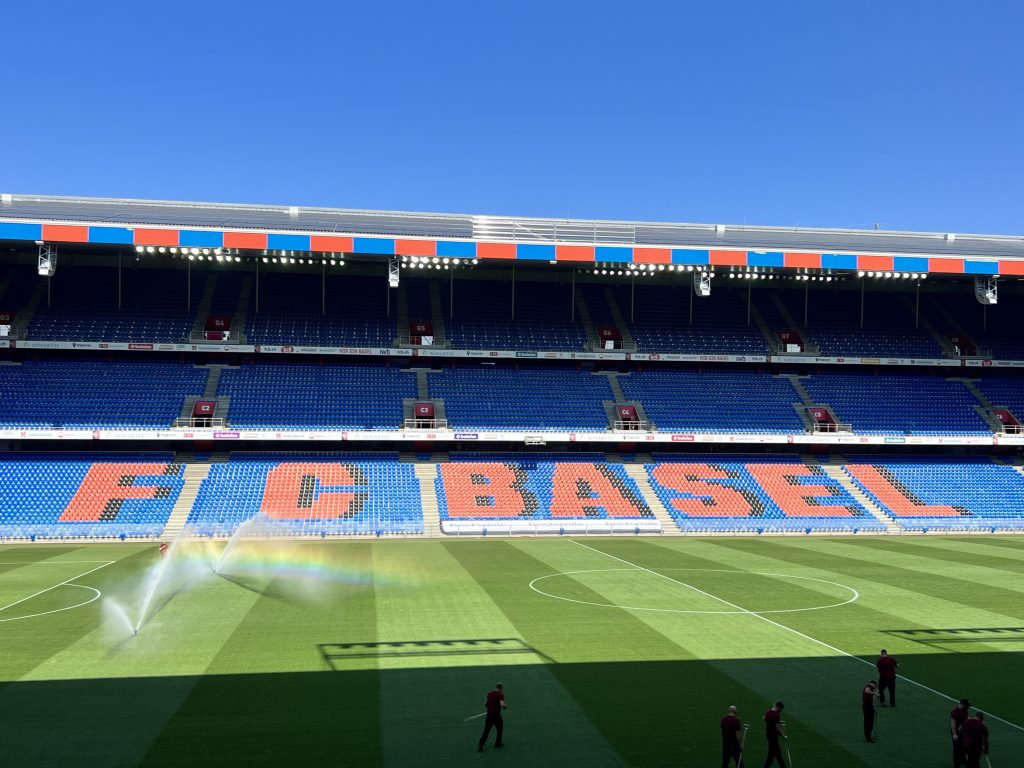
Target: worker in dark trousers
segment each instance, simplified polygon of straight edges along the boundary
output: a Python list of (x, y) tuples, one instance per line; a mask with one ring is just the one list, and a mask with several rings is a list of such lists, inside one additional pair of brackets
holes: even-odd
[(963, 745), (963, 726), (968, 718), (970, 703), (968, 699), (962, 698), (950, 713), (949, 728), (952, 741), (953, 763), (954, 768), (960, 768), (966, 764), (966, 757)]
[(737, 716), (737, 706), (730, 706), (725, 716), (721, 719), (720, 724), (722, 739), (722, 759), (721, 768), (728, 768), (729, 764), (734, 761), (737, 767), (741, 765), (742, 741), (741, 733), (743, 725)]
[(502, 683), (498, 682), (492, 691), (488, 692), (485, 699), (485, 705), (486, 715), (484, 728), (478, 744), (478, 752), (482, 752), (492, 727), (496, 732), (495, 748), (503, 748), (503, 722), (502, 711), (507, 709)]
[(897, 675), (896, 670), (899, 666), (899, 662), (893, 657), (888, 655), (887, 650), (883, 649), (880, 652), (880, 656), (876, 662), (876, 666), (878, 673), (880, 704), (882, 707), (886, 707), (886, 693), (888, 690), (890, 706), (896, 707), (896, 679)]
[(984, 713), (976, 712), (973, 718), (965, 720), (962, 727), (962, 739), (967, 768), (981, 768), (981, 754), (987, 755), (989, 750), (989, 735), (987, 727), (984, 722)]
[(865, 738), (867, 742), (875, 742), (874, 733), (876, 710), (876, 701), (878, 697), (878, 686), (876, 681), (872, 680), (866, 684), (862, 690), (861, 699), (861, 703), (863, 715), (863, 729)]
[(765, 713), (764, 718), (766, 729), (766, 739), (768, 743), (768, 754), (764, 763), (764, 768), (770, 768), (774, 760), (782, 768), (787, 768), (781, 751), (780, 738), (787, 737), (781, 724), (781, 712), (784, 708), (784, 702), (778, 701)]

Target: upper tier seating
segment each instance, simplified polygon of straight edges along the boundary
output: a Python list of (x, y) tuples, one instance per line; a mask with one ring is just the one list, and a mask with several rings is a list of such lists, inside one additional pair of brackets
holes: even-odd
[(187, 309), (187, 271), (136, 268), (122, 270), (122, 309), (117, 308), (117, 270), (110, 268), (86, 268), (62, 266), (51, 280), (51, 305), (48, 309), (44, 301), (36, 310), (28, 327), (28, 338), (38, 340), (83, 340), (117, 342), (150, 342), (173, 343), (186, 341), (191, 329), (194, 315)]
[(787, 463), (774, 458), (723, 455), (719, 456), (679, 456), (670, 461), (645, 466), (653, 488), (678, 526), (686, 532), (728, 532), (755, 531), (759, 533), (795, 531), (813, 532), (851, 532), (884, 530), (884, 526), (861, 506), (840, 484), (817, 467), (808, 466), (794, 456)]
[(72, 429), (129, 428), (168, 428), (179, 415), (185, 398), (202, 394), (208, 373), (205, 369), (174, 363), (141, 360), (116, 362), (80, 361), (27, 361), (22, 365), (0, 365), (0, 425), (11, 428)]
[(693, 372), (651, 368), (640, 373), (636, 372), (618, 377), (627, 400), (641, 401), (648, 418), (662, 431), (782, 432), (787, 433), (803, 432), (805, 427), (791, 403), (799, 402), (799, 397), (788, 380), (774, 377), (768, 374), (740, 371), (713, 371)]
[(1024, 530), (1024, 512), (1019, 501), (1024, 497), (1024, 478), (1015, 467), (990, 463), (987, 458), (901, 457), (873, 457), (848, 461), (845, 470), (879, 507), (903, 528), (910, 530)]
[(39, 454), (6, 454), (0, 460), (0, 538), (41, 539), (72, 537), (111, 538), (157, 537), (162, 532), (184, 483), (182, 466), (174, 463), (172, 454), (69, 454), (52, 456)]
[(353, 534), (375, 535), (423, 533), (423, 518), (419, 484), (413, 464), (403, 464), (387, 454), (376, 460), (353, 460), (341, 453), (332, 461), (297, 454), (291, 457), (280, 455), (273, 459), (240, 458), (234, 454), (228, 464), (215, 464), (200, 490), (186, 523), (199, 535), (231, 535), (241, 524), (251, 521), (250, 530), (253, 535), (266, 536)]
[[(640, 350), (650, 352), (671, 352), (743, 355), (747, 354), (764, 355), (768, 353), (767, 342), (755, 324), (747, 324), (746, 292), (715, 287), (710, 297), (696, 297), (689, 282), (667, 288), (638, 282), (635, 288), (632, 334)], [(617, 286), (615, 290), (617, 301), (625, 318), (629, 318), (630, 290), (629, 286)], [(688, 321), (692, 295), (693, 322)]]
[(850, 423), (855, 432), (883, 434), (909, 433), (916, 434), (974, 434), (991, 432), (984, 420), (972, 408), (977, 402), (969, 390), (960, 382), (946, 380), (938, 376), (917, 374), (819, 373), (801, 381), (811, 396), (819, 403), (830, 405), (841, 423)]
[(518, 370), (497, 366), (485, 365), (471, 368), (448, 368), (429, 374), (430, 396), (444, 398), (449, 425), (455, 430), (492, 430), (497, 429), (606, 430), (609, 424), (601, 402), (614, 399), (606, 377), (567, 369), (530, 368)]
[[(606, 293), (606, 283), (578, 283), (577, 288), (584, 298), (591, 320), (595, 326), (604, 325), (615, 325), (614, 319)], [(624, 317), (628, 320), (629, 305), (624, 307), (620, 306), (620, 312), (625, 311)]]
[(512, 283), (463, 279), (454, 282), (454, 318), (450, 319), (448, 291), (441, 291), (448, 339), (455, 347), (477, 349), (524, 349), (582, 351), (586, 345), (586, 335), (582, 326), (570, 319), (571, 289), (569, 285), (523, 281), (515, 283), (515, 318), (512, 320)]
[(392, 347), (397, 335), (397, 328), (393, 309), (391, 318), (386, 316), (387, 284), (382, 279), (334, 273), (328, 275), (326, 281), (326, 315), (321, 315), (321, 276), (317, 274), (274, 272), (272, 277), (262, 276), (260, 282), (259, 312), (254, 299), (250, 300), (246, 324), (247, 339), (250, 343), (270, 345), (343, 346)]
[(223, 370), (218, 387), (218, 395), (231, 397), (229, 420), (232, 427), (247, 429), (397, 429), (403, 424), (403, 398), (416, 398), (417, 391), (415, 375), (410, 372), (377, 364), (357, 365), (259, 364)]
[(430, 289), (430, 280), (412, 278), (402, 280), (406, 294), (407, 315), (409, 323), (420, 322), (432, 322), (433, 316)]
[(964, 330), (981, 352), (987, 353), (997, 359), (1024, 360), (1024, 336), (1020, 333), (1021, 297), (1003, 290), (996, 305), (980, 305), (975, 298), (973, 292), (960, 294), (945, 294), (932, 298), (925, 310), (929, 318), (940, 331), (955, 335), (950, 325), (934, 307), (935, 302), (939, 302)]
[[(915, 329), (912, 309), (905, 307), (901, 294), (879, 291), (866, 291), (864, 295), (864, 328), (860, 327), (860, 308), (861, 294), (859, 290), (811, 290), (808, 297), (808, 321), (805, 327), (810, 341), (817, 343), (822, 355), (920, 358), (942, 358), (942, 347), (925, 329)], [(803, 319), (804, 291), (790, 291), (783, 292), (783, 299), (794, 318)]]
[(208, 316), (234, 316), (237, 311), (244, 277), (241, 272), (227, 271), (217, 273), (217, 281), (211, 299)]
[(29, 303), (36, 289), (44, 278), (39, 277), (35, 270), (25, 266), (11, 266), (3, 271), (0, 275), (6, 280), (7, 273), (11, 275), (7, 290), (0, 294), (0, 311), (16, 313)]

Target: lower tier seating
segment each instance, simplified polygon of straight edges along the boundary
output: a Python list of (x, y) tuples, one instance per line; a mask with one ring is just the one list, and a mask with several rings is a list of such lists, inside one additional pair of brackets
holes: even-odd
[(884, 526), (866, 510), (834, 479), (825, 474), (820, 467), (807, 465), (794, 456), (789, 462), (742, 456), (693, 456), (674, 461), (645, 465), (652, 487), (680, 529), (687, 532), (851, 532), (884, 530)]
[(136, 538), (157, 537), (162, 531), (184, 484), (183, 467), (174, 463), (171, 454), (91, 454), (52, 456), (37, 454), (7, 455), (0, 462), (0, 538), (32, 539), (89, 538)]
[(902, 528), (917, 531), (940, 530), (1024, 530), (1024, 510), (1020, 503), (1024, 496), (1024, 478), (1015, 467), (991, 463), (987, 459), (889, 458), (847, 463), (845, 470), (868, 497)]
[(620, 465), (593, 462), (509, 460), (502, 462), (461, 462), (440, 465), (435, 481), (442, 530), (446, 533), (470, 533), (563, 532), (660, 531), (660, 527), (636, 484)]
[(424, 530), (419, 484), (412, 464), (402, 464), (390, 458), (374, 461), (353, 461), (341, 458), (334, 461), (312, 460), (299, 454), (291, 461), (282, 456), (275, 460), (243, 459), (234, 457), (227, 463), (214, 465), (201, 486), (187, 522), (196, 534), (206, 536), (230, 535), (243, 523), (253, 521), (253, 532), (260, 535), (417, 534)]

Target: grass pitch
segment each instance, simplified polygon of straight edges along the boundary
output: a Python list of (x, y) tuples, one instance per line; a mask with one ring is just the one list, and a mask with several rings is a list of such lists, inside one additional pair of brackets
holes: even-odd
[[(116, 600), (137, 618), (142, 586), (159, 560), (155, 546), (11, 546), (0, 549), (0, 745), (5, 765), (18, 766), (462, 766), (718, 766), (720, 751), (717, 721), (732, 703), (750, 725), (745, 764), (761, 765), (765, 752), (761, 714), (777, 697), (785, 700), (793, 760), (797, 766), (950, 766), (947, 724), (953, 697), (967, 696), (989, 714), (993, 766), (1020, 765), (1024, 751), (1024, 705), (1016, 686), (1024, 671), (1024, 540), (992, 537), (894, 539), (584, 539), (241, 543), (220, 577), (208, 572), (218, 550), (204, 547), (178, 554), (193, 567), (157, 590), (148, 619), (133, 638), (104, 601)], [(902, 662), (897, 709), (881, 709), (875, 744), (862, 741), (859, 695), (883, 646)], [(506, 685), (506, 749), (475, 752), (482, 720), (462, 721), (482, 711), (483, 696), (498, 679)]]

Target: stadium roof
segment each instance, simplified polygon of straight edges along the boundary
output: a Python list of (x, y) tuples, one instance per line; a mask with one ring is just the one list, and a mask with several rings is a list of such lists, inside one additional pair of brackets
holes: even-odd
[(565, 219), (553, 219), (278, 206), (66, 197), (15, 194), (2, 196), (0, 220), (125, 226), (188, 227), (334, 234), (375, 235), (549, 243), (597, 243), (604, 244), (852, 252), (1024, 258), (1024, 237), (1014, 236), (785, 227)]

